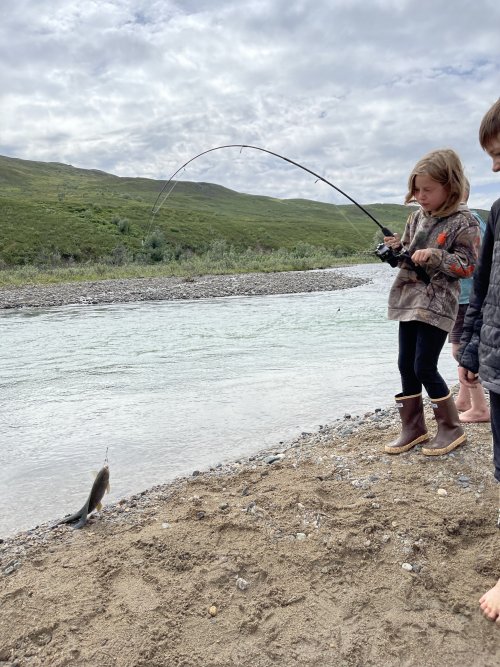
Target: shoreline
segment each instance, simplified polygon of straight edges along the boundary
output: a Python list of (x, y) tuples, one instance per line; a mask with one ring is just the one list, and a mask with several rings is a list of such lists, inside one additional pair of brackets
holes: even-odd
[[(498, 659), (498, 628), (484, 620), (477, 610), (477, 599), (498, 577), (496, 513), (497, 488), (491, 473), (490, 424), (467, 424), (468, 444), (443, 457), (423, 457), (417, 448), (392, 458), (381, 451), (382, 443), (397, 434), (397, 412), (393, 406), (358, 416), (347, 415), (329, 425), (271, 449), (155, 487), (105, 507), (77, 532), (64, 524), (50, 531), (48, 523), (6, 539), (0, 546), (0, 663), (30, 667), (99, 664), (122, 667), (154, 667), (162, 665), (264, 667), (278, 665), (388, 665), (413, 664), (442, 665), (461, 655), (462, 663), (485, 667)], [(426, 405), (426, 416), (431, 425), (431, 408)]]
[(215, 275), (205, 275), (192, 278), (165, 277), (159, 278), (137, 278), (54, 284), (55, 285), (32, 285), (20, 287), (0, 287), (0, 309), (43, 308), (70, 305), (93, 305), (165, 300), (179, 300), (241, 296), (290, 294), (347, 289), (363, 284), (366, 280), (352, 276), (346, 276), (342, 272), (353, 267), (346, 266), (332, 269), (267, 273), (258, 273)]

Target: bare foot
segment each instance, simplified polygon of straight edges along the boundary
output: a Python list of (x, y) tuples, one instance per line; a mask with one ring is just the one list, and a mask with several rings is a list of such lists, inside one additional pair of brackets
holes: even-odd
[(467, 411), (471, 409), (471, 404), (470, 400), (464, 399), (460, 398), (462, 397), (457, 397), (456, 401), (455, 399), (455, 404), (458, 411), (462, 412), (463, 411)]
[(483, 410), (479, 410), (471, 408), (459, 414), (459, 420), (465, 423), (486, 422), (490, 422), (490, 413), (488, 409)]
[(479, 601), (482, 612), (489, 620), (494, 621), (500, 625), (500, 581), (499, 579), (495, 586), (493, 587), (484, 594)]

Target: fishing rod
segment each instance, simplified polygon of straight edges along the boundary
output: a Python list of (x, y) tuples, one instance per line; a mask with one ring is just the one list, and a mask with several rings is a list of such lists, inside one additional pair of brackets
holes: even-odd
[[(172, 182), (176, 175), (192, 162), (197, 159), (209, 153), (223, 149), (232, 148), (239, 148), (240, 152), (245, 148), (260, 151), (278, 158), (295, 166), (310, 174), (331, 187), (345, 197), (370, 218), (381, 230), (385, 237), (394, 236), (393, 232), (387, 227), (382, 225), (370, 212), (349, 195), (324, 177), (305, 166), (291, 159), (270, 150), (261, 147), (245, 144), (228, 144), (214, 147), (199, 153), (187, 161), (175, 171), (165, 183), (157, 197), (151, 212), (151, 219), (159, 211), (163, 203), (170, 194), (175, 186), (175, 182), (162, 200), (162, 195)], [(413, 263), (408, 253), (404, 252), (396, 253), (388, 246), (382, 243), (376, 247), (375, 253), (381, 260), (387, 262), (394, 267), (398, 266), (399, 261), (403, 260), (407, 262), (410, 266), (427, 285), (430, 281), (429, 277), (423, 269)]]
[(240, 150), (247, 148), (263, 152), (276, 157), (289, 163), (307, 172), (328, 185), (344, 196), (366, 214), (381, 230), (385, 236), (393, 236), (392, 232), (386, 227), (381, 224), (371, 213), (349, 195), (338, 187), (320, 175), (296, 161), (264, 148), (256, 146), (244, 144), (230, 144), (211, 148), (196, 155), (179, 167), (166, 182), (157, 197), (152, 209), (152, 215), (155, 215), (161, 207), (157, 205), (163, 194), (177, 174), (192, 162), (202, 156), (215, 151), (228, 148), (240, 148)]

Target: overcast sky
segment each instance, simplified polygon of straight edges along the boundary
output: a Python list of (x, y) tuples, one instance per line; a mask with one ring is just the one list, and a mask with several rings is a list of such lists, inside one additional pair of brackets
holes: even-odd
[[(471, 205), (487, 208), (500, 194), (500, 181), (476, 139), (481, 118), (500, 95), (500, 0), (0, 0), (0, 154), (24, 159), (61, 162), (84, 168), (96, 168), (121, 176), (139, 176), (167, 180), (181, 165), (200, 152), (222, 144), (244, 143), (262, 147), (301, 163), (336, 184), (361, 203), (402, 203), (410, 170), (421, 155), (436, 147), (452, 147), (460, 154), (472, 185)], [(216, 182), (236, 190), (279, 197), (301, 197), (347, 204), (328, 185), (278, 159), (253, 150), (223, 149), (198, 158), (177, 176), (183, 180)]]

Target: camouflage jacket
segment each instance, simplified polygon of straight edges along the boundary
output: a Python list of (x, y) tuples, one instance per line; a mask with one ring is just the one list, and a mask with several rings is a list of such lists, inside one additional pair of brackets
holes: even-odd
[(480, 230), (478, 221), (466, 206), (462, 205), (456, 213), (443, 218), (436, 218), (426, 214), (420, 209), (409, 216), (401, 241), (404, 248), (410, 255), (418, 249), (432, 248), (431, 257), (423, 268), (430, 278), (429, 284), (425, 284), (404, 260), (399, 261), (400, 268), (390, 291), (388, 313), (389, 319), (403, 321), (421, 321), (449, 332), (453, 327), (458, 310), (458, 299), (460, 291), (459, 279), (471, 277), (478, 256), (480, 241)]

